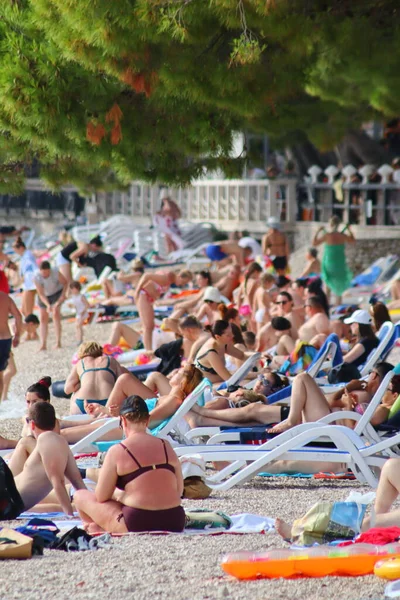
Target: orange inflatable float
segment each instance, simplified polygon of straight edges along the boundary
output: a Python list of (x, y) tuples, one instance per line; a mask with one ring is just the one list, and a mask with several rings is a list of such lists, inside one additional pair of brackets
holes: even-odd
[(367, 544), (357, 544), (345, 547), (323, 546), (295, 550), (277, 549), (262, 553), (255, 553), (247, 552), (230, 554), (224, 557), (221, 565), (224, 572), (241, 580), (250, 580), (266, 578), (288, 578), (336, 576), (356, 576), (372, 574), (376, 563), (385, 558), (400, 558), (400, 543), (396, 543), (383, 546), (378, 546)]

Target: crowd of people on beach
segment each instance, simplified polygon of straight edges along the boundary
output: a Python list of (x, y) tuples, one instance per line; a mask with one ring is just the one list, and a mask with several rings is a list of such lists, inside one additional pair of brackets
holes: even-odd
[[(39, 504), (42, 511), (58, 509), (72, 516), (75, 507), (89, 532), (108, 531), (112, 533), (155, 530), (183, 531), (185, 518), (181, 503), (184, 483), (179, 459), (169, 441), (156, 434), (206, 378), (213, 390), (211, 399), (204, 405), (196, 404), (185, 415), (187, 428), (265, 425), (267, 434), (279, 434), (302, 423), (314, 422), (331, 413), (352, 410), (363, 414), (386, 375), (397, 366), (378, 359), (365, 380), (358, 371), (379, 344), (379, 331), (391, 318), (386, 304), (375, 300), (368, 309), (357, 306), (344, 307), (332, 316), (332, 298), (339, 305), (342, 293), (349, 287), (352, 276), (346, 262), (345, 245), (356, 241), (349, 225), (343, 228), (334, 216), (328, 227), (319, 229), (308, 252), (300, 278), (289, 277), (290, 245), (278, 219), (270, 218), (261, 244), (250, 236), (236, 235), (225, 241), (210, 243), (204, 251), (210, 266), (197, 272), (178, 267), (147, 268), (145, 257), (133, 257), (130, 271), (118, 271), (116, 257), (104, 251), (99, 235), (85, 245), (64, 235), (63, 246), (54, 259), (39, 260), (25, 245), (18, 230), (0, 232), (0, 259), (4, 276), (0, 296), (0, 398), (6, 399), (16, 366), (12, 350), (23, 340), (40, 340), (40, 351), (46, 352), (50, 319), (55, 329), (55, 351), (62, 347), (62, 304), (69, 301), (75, 310), (76, 338), (79, 345), (75, 361), (62, 386), (65, 397), (70, 397), (70, 413), (85, 419), (57, 418), (51, 402), (51, 379), (47, 374), (26, 389), (27, 410), (20, 439), (0, 438), (0, 450), (10, 450), (8, 465), (0, 458), (0, 500), (5, 495), (10, 511), (0, 510), (0, 518), (11, 518)], [(108, 339), (84, 341), (85, 326), (100, 300), (93, 302), (83, 293), (81, 282), (73, 279), (73, 262), (93, 268), (97, 278), (107, 266), (117, 276), (102, 282), (104, 296), (100, 303), (103, 309), (135, 306), (140, 322), (133, 327), (115, 318)], [(307, 370), (330, 336), (334, 337), (353, 376), (333, 394), (325, 394)], [(99, 439), (119, 441), (109, 449), (100, 469), (79, 470), (69, 447), (100, 428), (105, 420), (119, 416), (119, 422)], [(390, 459), (383, 471), (376, 510), (381, 523), (398, 524), (400, 516), (389, 509), (400, 491), (400, 480), (395, 467), (400, 459)], [(131, 350), (139, 348), (149, 361), (158, 358), (157, 366), (144, 377), (137, 377), (118, 360), (119, 354), (106, 351), (106, 347), (116, 348), (122, 343)], [(172, 251), (179, 247), (178, 206), (166, 197), (158, 218)], [(372, 425), (385, 423), (400, 395), (400, 376), (396, 372), (373, 416)], [(321, 464), (279, 461), (271, 472), (313, 472)], [(223, 385), (257, 352), (253, 366), (236, 386)], [(271, 396), (291, 386), (289, 405), (270, 404)], [(11, 294), (17, 271), (23, 283), (19, 309)], [(12, 247), (19, 259), (18, 263), (2, 250), (6, 238), (14, 235)], [(158, 344), (153, 333), (159, 327), (171, 340)], [(159, 324), (159, 309), (170, 310)], [(86, 477), (96, 483), (95, 489), (87, 489)], [(316, 247), (325, 245), (321, 262)], [(7, 491), (1, 489), (8, 476)], [(328, 465), (330, 471), (341, 465)]]

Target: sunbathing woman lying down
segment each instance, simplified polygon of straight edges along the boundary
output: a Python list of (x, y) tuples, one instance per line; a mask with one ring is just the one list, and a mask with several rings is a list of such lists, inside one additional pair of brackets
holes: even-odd
[[(209, 407), (208, 403), (206, 407), (194, 406), (187, 419), (192, 427), (207, 426), (250, 426), (254, 425), (278, 423), (268, 431), (272, 433), (280, 433), (304, 422), (315, 422), (336, 410), (356, 410), (359, 405), (356, 394), (348, 391), (346, 387), (340, 398), (335, 397), (328, 401), (312, 377), (305, 372), (296, 376), (293, 382), (290, 406), (279, 406), (256, 402), (237, 408), (214, 409)], [(400, 376), (395, 375), (392, 380), (383, 398), (382, 403), (378, 406), (372, 419), (372, 423), (376, 425), (387, 420), (390, 410), (400, 393)]]

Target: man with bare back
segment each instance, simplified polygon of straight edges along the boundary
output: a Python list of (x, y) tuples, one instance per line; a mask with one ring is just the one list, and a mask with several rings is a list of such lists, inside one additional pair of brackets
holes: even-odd
[(323, 306), (318, 298), (312, 296), (312, 297), (307, 298), (305, 305), (306, 321), (298, 330), (298, 340), (308, 343), (316, 342), (321, 345), (330, 332), (330, 321), (323, 308)]
[(268, 255), (271, 259), (274, 267), (278, 275), (284, 275), (289, 264), (290, 252), (288, 238), (281, 230), (281, 225), (279, 221), (276, 217), (270, 217), (267, 222), (269, 228), (262, 240), (262, 250), (264, 255)]
[[(22, 512), (28, 510), (44, 500), (48, 503), (59, 505), (65, 514), (72, 516), (73, 510), (70, 497), (65, 486), (65, 478), (72, 484), (75, 489), (86, 489), (74, 458), (65, 439), (56, 432), (57, 423), (54, 408), (49, 402), (36, 402), (29, 410), (27, 419), (32, 433), (37, 441), (35, 448), (27, 460), (21, 473), (14, 478), (15, 486), (7, 485), (7, 493), (10, 489), (13, 496), (8, 499), (15, 505), (16, 510), (12, 516), (8, 515), (2, 518), (15, 518)], [(4, 501), (5, 490), (0, 488), (0, 496)], [(12, 477), (11, 472), (8, 470), (8, 477)], [(7, 469), (4, 462), (2, 469)], [(0, 506), (0, 521), (2, 515)], [(51, 490), (55, 491), (49, 496)]]
[[(22, 315), (11, 298), (5, 292), (0, 292), (0, 398), (2, 397), (3, 387), (3, 374), (6, 369), (11, 353), (12, 346), (15, 347), (19, 344), (19, 340), (22, 328)], [(15, 333), (13, 338), (9, 326), (9, 317), (11, 314), (15, 320)]]

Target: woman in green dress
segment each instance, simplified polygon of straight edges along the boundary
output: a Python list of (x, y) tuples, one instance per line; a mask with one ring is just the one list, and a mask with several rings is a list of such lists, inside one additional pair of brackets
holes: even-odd
[(313, 247), (325, 243), (322, 262), (321, 275), (326, 287), (326, 292), (329, 298), (332, 291), (336, 296), (336, 303), (341, 304), (341, 296), (345, 290), (349, 288), (353, 276), (347, 264), (345, 252), (345, 243), (355, 243), (355, 238), (348, 224), (339, 232), (339, 227), (341, 223), (340, 218), (335, 215), (330, 218), (328, 230), (323, 226), (318, 229), (313, 241)]

